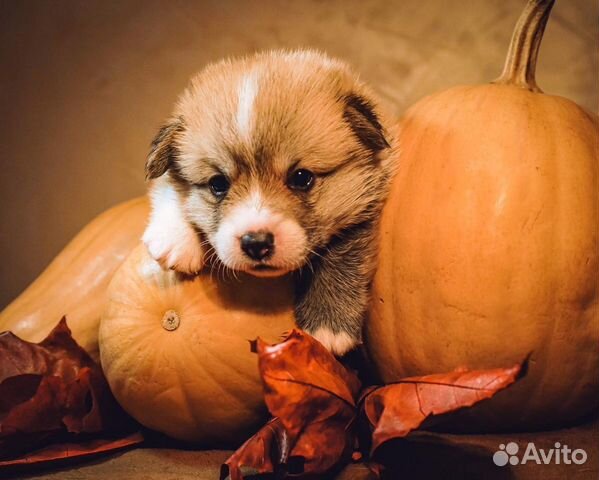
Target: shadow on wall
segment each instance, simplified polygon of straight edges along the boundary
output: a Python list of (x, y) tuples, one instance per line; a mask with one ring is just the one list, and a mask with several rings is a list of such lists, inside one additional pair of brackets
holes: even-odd
[[(143, 163), (149, 142), (191, 74), (209, 61), (266, 48), (312, 46), (349, 60), (397, 114), (424, 95), (456, 84), (486, 82), (499, 74), (512, 29), (524, 0), (458, 2), (450, 10), (442, 0), (362, 1), (353, 0), (276, 2), (208, 1), (171, 2), (142, 0), (116, 2), (67, 0), (0, 2), (0, 63), (1, 163), (0, 252), (4, 261), (0, 281), (0, 307), (16, 296), (87, 221), (109, 206), (143, 192)], [(599, 68), (596, 40), (599, 34), (599, 4), (585, 0), (557, 1), (542, 47), (538, 77), (546, 91), (566, 96), (593, 110), (599, 104), (596, 74)]]

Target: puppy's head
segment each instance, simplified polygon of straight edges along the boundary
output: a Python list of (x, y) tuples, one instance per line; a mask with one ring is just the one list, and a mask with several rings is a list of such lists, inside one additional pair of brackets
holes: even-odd
[(146, 166), (147, 176), (174, 185), (179, 195), (185, 219), (199, 231), (203, 232), (225, 266), (260, 276), (280, 275), (303, 266), (310, 257), (343, 230), (368, 220), (384, 196), (389, 170), (389, 137), (371, 95), (345, 64), (315, 52), (298, 51), (294, 52), (271, 52), (236, 61), (225, 61), (208, 67), (196, 77), (180, 98), (171, 121), (158, 133)]

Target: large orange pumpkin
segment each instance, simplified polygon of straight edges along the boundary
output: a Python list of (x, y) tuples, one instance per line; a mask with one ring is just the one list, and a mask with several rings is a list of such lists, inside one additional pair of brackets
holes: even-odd
[(114, 395), (127, 412), (144, 425), (178, 439), (199, 442), (212, 446), (220, 443), (233, 444), (242, 441), (255, 431), (266, 417), (261, 381), (258, 372), (256, 355), (251, 353), (249, 341), (259, 336), (269, 342), (279, 341), (283, 333), (293, 327), (292, 291), (290, 279), (261, 279), (240, 275), (238, 279), (223, 279), (205, 272), (196, 277), (185, 277), (172, 271), (164, 271), (148, 254), (144, 246), (140, 245), (116, 272), (109, 287), (107, 308), (101, 322), (99, 339), (102, 366)]
[(148, 201), (144, 196), (120, 204), (104, 212), (87, 225), (59, 254), (33, 283), (0, 313), (0, 331), (9, 330), (25, 340), (36, 342), (41, 341), (58, 322), (63, 315), (67, 315), (67, 321), (75, 339), (93, 358), (98, 359), (98, 325), (106, 300), (106, 289), (113, 274), (133, 248), (137, 245), (145, 227), (149, 210)]
[(385, 383), (407, 376), (446, 371), (464, 365), (481, 368), (511, 365), (530, 354), (528, 375), (514, 386), (472, 410), (469, 420), (460, 426), (466, 430), (495, 430), (543, 428), (570, 423), (596, 409), (599, 402), (599, 119), (567, 99), (542, 93), (533, 80), (536, 56), (553, 0), (530, 0), (514, 32), (504, 72), (498, 80), (489, 85), (457, 87), (425, 98), (407, 112), (401, 123), (400, 164), (382, 219), (380, 262), (374, 283), (373, 302), (366, 334), (369, 351)]

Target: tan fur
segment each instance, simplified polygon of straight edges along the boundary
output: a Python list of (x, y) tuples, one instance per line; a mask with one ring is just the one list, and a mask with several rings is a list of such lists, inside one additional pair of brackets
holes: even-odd
[[(160, 182), (169, 182), (177, 192), (182, 215), (198, 233), (202, 233), (225, 266), (255, 274), (254, 261), (245, 257), (237, 246), (241, 232), (233, 228), (243, 221), (243, 212), (247, 211), (277, 233), (281, 247), (270, 259), (263, 262), (279, 274), (307, 268), (318, 277), (316, 265), (322, 263), (321, 271), (335, 276), (335, 268), (345, 268), (337, 256), (334, 267), (321, 261), (335, 248), (331, 242), (355, 237), (355, 249), (349, 246), (349, 275), (340, 274), (331, 289), (353, 288), (361, 300), (355, 305), (344, 306), (329, 324), (317, 321), (319, 297), (323, 302), (322, 311), (329, 312), (334, 295), (316, 292), (305, 284), (307, 273), (298, 287), (298, 300), (309, 320), (298, 318), (300, 325), (318, 334), (330, 344), (349, 348), (348, 336), (359, 341), (359, 327), (357, 317), (361, 315), (371, 273), (371, 260), (377, 236), (372, 234), (394, 165), (394, 139), (371, 93), (344, 63), (313, 51), (273, 51), (237, 60), (225, 60), (207, 67), (193, 79), (178, 101), (171, 120), (156, 137), (146, 168), (156, 190)], [(174, 236), (170, 247), (146, 234), (145, 243), (160, 245), (162, 261), (167, 267), (184, 270), (186, 265), (197, 270), (197, 260), (205, 255), (192, 248), (181, 248)], [(299, 168), (310, 170), (317, 176), (310, 192), (295, 192), (286, 184), (289, 173)], [(216, 198), (208, 187), (209, 178), (219, 174), (225, 175), (232, 185), (224, 198)], [(170, 220), (157, 214), (147, 229), (157, 232)], [(353, 324), (350, 329), (338, 324), (347, 312)], [(174, 250), (194, 258), (175, 258)], [(333, 337), (335, 332), (344, 333), (336, 343)], [(363, 254), (355, 254), (356, 248), (362, 248)]]

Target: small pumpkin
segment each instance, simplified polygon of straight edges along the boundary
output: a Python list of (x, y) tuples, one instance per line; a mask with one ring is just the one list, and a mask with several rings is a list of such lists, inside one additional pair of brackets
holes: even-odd
[(107, 286), (113, 274), (133, 248), (137, 245), (145, 227), (149, 211), (148, 200), (144, 197), (139, 197), (110, 208), (91, 221), (57, 256), (32, 284), (0, 313), (0, 331), (10, 331), (27, 341), (40, 342), (65, 314), (74, 338), (94, 359), (98, 361), (98, 328), (101, 315), (105, 305)]
[(548, 428), (571, 423), (599, 407), (599, 118), (567, 99), (542, 93), (535, 81), (536, 58), (553, 0), (533, 0), (528, 3), (516, 27), (502, 76), (490, 85), (460, 86), (425, 98), (409, 109), (400, 125), (400, 165), (382, 216), (380, 258), (373, 288), (373, 300), (366, 334), (369, 351), (383, 381), (392, 382), (404, 377), (451, 370), (457, 367), (486, 368), (510, 365), (530, 355), (528, 374), (518, 384), (472, 409), (459, 429), (480, 431)]
[(236, 444), (255, 432), (266, 417), (261, 381), (258, 372), (256, 355), (251, 352), (249, 341), (259, 337), (269, 342), (279, 341), (282, 335), (293, 327), (292, 286), (289, 278), (275, 279), (262, 279), (241, 275), (237, 278), (221, 279), (216, 273), (204, 272), (195, 277), (187, 277), (172, 271), (164, 271), (149, 255), (141, 244), (116, 272), (108, 288), (108, 301), (99, 330), (101, 361), (106, 377), (116, 398), (126, 411), (144, 425), (178, 439), (203, 443), (212, 446), (219, 444)]

